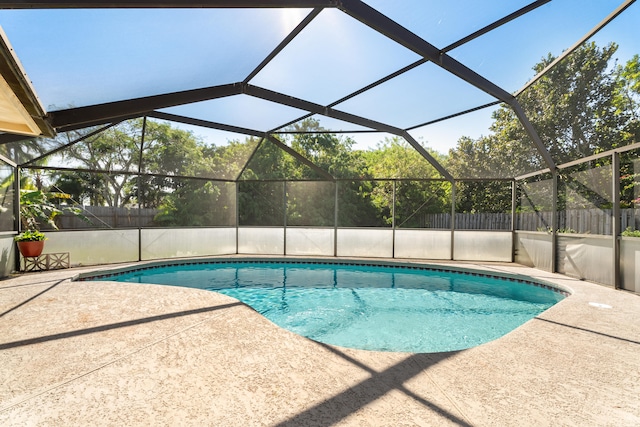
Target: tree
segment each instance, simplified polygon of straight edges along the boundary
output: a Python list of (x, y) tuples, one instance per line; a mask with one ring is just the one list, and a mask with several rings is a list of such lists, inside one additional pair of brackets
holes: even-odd
[(93, 173), (81, 171), (64, 171), (56, 173), (57, 179), (52, 189), (69, 194), (71, 199), (77, 203), (98, 206), (105, 205), (106, 202), (103, 196), (105, 189), (103, 188), (104, 182), (99, 175)]
[(65, 186), (69, 186), (71, 181), (75, 181), (75, 186), (81, 186), (85, 188), (93, 188), (94, 194), (93, 201), (116, 207), (125, 205), (131, 201), (132, 195), (128, 190), (134, 177), (129, 175), (116, 173), (121, 171), (128, 172), (136, 172), (139, 164), (139, 145), (142, 128), (142, 119), (129, 120), (107, 129), (92, 137), (74, 144), (72, 142), (93, 129), (86, 129), (81, 132), (69, 132), (60, 135), (59, 139), (66, 139), (70, 145), (58, 153), (62, 162), (79, 169), (86, 169), (95, 173), (91, 175), (65, 172), (61, 181), (55, 183)]
[(159, 207), (159, 212), (154, 221), (157, 225), (164, 226), (226, 226), (235, 225), (235, 187), (229, 184), (204, 180), (176, 179), (173, 184), (174, 190), (165, 195)]
[[(167, 123), (150, 120), (146, 122), (142, 118), (128, 120), (77, 143), (72, 142), (93, 129), (63, 134), (58, 138), (70, 145), (59, 152), (60, 160), (73, 167), (84, 171), (66, 171), (60, 172), (54, 182), (56, 186), (76, 196), (81, 200), (88, 198), (91, 204), (119, 207), (137, 203), (144, 207), (158, 207), (166, 190), (171, 187), (171, 181), (159, 176), (142, 180), (133, 174), (141, 170), (147, 173), (165, 175), (187, 175), (198, 176), (206, 173), (209, 165), (205, 164), (203, 153), (203, 143), (190, 132), (174, 128)], [(143, 126), (146, 133), (142, 139)]]
[[(519, 96), (518, 100), (530, 121), (555, 162), (559, 164), (625, 145), (637, 138), (637, 104), (629, 93), (633, 89), (634, 63), (638, 62), (637, 57), (622, 68), (611, 64), (617, 46), (614, 42), (600, 49), (593, 42), (582, 46), (557, 64)], [(462, 138), (455, 149), (450, 152), (448, 165), (455, 177), (512, 177), (542, 169), (546, 167), (515, 114), (508, 106), (502, 105), (493, 115), (492, 134), (476, 139)], [(478, 205), (483, 201), (494, 200), (499, 210), (510, 205), (510, 193), (482, 184), (464, 183), (458, 191), (460, 210), (483, 210), (489, 208)], [(555, 58), (550, 54), (532, 68), (537, 73), (546, 68)]]
[[(364, 166), (360, 153), (353, 151), (352, 148), (355, 142), (350, 138), (326, 132), (326, 129), (322, 128), (317, 120), (309, 118), (290, 126), (286, 131), (298, 132), (291, 137), (286, 139), (294, 150), (300, 153), (319, 167), (337, 178), (349, 178), (361, 176)], [(311, 176), (303, 176), (307, 179)]]
[[(615, 100), (615, 105), (621, 113), (626, 112), (631, 112), (632, 118), (624, 130), (626, 139), (632, 142), (640, 142), (640, 55), (637, 54), (623, 66), (618, 66), (619, 80), (618, 95)], [(640, 204), (640, 200), (637, 189), (640, 185), (640, 165), (637, 158), (637, 153), (626, 152), (621, 155), (621, 206), (630, 208)]]
[[(289, 183), (287, 191), (287, 224), (305, 226), (332, 226), (335, 221), (335, 186), (327, 184), (327, 180), (316, 171), (285, 152), (268, 140), (264, 140), (242, 174), (242, 180), (248, 181), (262, 179), (273, 180), (314, 181), (310, 182)], [(320, 168), (337, 178), (368, 178), (366, 162), (361, 152), (351, 150), (354, 140), (331, 133), (319, 125), (318, 120), (306, 119), (287, 128), (287, 134), (277, 135), (278, 139)], [(284, 218), (282, 208), (284, 201), (282, 182), (241, 182), (239, 203), (241, 225), (282, 225)], [(372, 225), (384, 225), (379, 214), (369, 198), (371, 183), (356, 181), (340, 181), (338, 195), (340, 225), (345, 226)]]
[[(450, 184), (440, 181), (440, 173), (429, 164), (427, 160), (406, 142), (399, 137), (395, 137), (381, 142), (375, 150), (366, 153), (367, 169), (370, 175), (380, 178), (396, 178), (413, 179), (397, 181), (395, 185), (395, 210), (396, 226), (401, 227), (424, 227), (423, 214), (448, 212), (450, 208)], [(372, 191), (372, 198), (374, 206), (382, 213), (385, 223), (391, 224), (393, 220), (392, 216), (394, 185), (392, 180), (377, 181)], [(444, 160), (440, 154), (433, 152), (429, 153), (440, 162)]]

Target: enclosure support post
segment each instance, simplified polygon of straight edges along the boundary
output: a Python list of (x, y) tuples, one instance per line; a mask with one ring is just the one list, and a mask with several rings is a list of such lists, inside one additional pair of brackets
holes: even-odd
[(334, 181), (335, 187), (334, 211), (334, 257), (337, 257), (337, 248), (338, 228), (338, 213), (339, 215), (338, 199), (339, 191), (338, 180)]
[(612, 154), (612, 200), (613, 204), (612, 209), (612, 233), (613, 255), (613, 283), (614, 289), (622, 288), (621, 283), (620, 243), (621, 226), (620, 195), (620, 155), (617, 151)]
[(451, 230), (450, 245), (450, 260), (454, 260), (454, 249), (455, 231), (455, 219), (456, 187), (456, 182), (454, 179), (451, 183), (451, 217), (450, 226)]
[(516, 231), (517, 229), (516, 222), (517, 218), (516, 214), (517, 194), (517, 183), (514, 179), (511, 184), (512, 186), (512, 198), (511, 221), (512, 243), (511, 258), (511, 262), (515, 262), (516, 257), (517, 239), (517, 235)]
[(235, 180), (235, 232), (236, 230), (235, 237), (235, 246), (236, 248), (235, 253), (238, 254), (239, 252), (239, 182)]
[(551, 237), (552, 235), (551, 244), (552, 244), (551, 251), (551, 272), (556, 274), (557, 270), (557, 241), (558, 207), (558, 182), (559, 176), (556, 169), (552, 173), (552, 200)]
[(147, 121), (146, 115), (143, 119), (141, 137), (140, 144), (138, 168), (138, 178), (137, 194), (138, 204), (138, 261), (142, 260), (142, 222), (141, 208), (142, 210), (141, 190), (142, 182), (143, 182), (141, 173), (143, 169), (142, 166), (144, 145), (146, 129)]
[(21, 233), (20, 208), (20, 186), (21, 168), (18, 166), (14, 168), (14, 181), (13, 185), (14, 195), (14, 228), (17, 233)]
[[(14, 169), (14, 184), (13, 182), (14, 190), (14, 229), (19, 233), (21, 232), (20, 207), (20, 195), (21, 187), (20, 185), (21, 169), (18, 165)], [(20, 256), (15, 244), (13, 246), (15, 255), (14, 260), (15, 271), (20, 271)]]
[(395, 258), (395, 242), (396, 220), (395, 210), (396, 202), (396, 180), (392, 180), (392, 205), (391, 209), (392, 221), (392, 258)]
[(286, 245), (287, 239), (287, 200), (286, 185), (286, 181), (283, 181), (283, 240), (283, 255), (287, 255), (287, 243)]

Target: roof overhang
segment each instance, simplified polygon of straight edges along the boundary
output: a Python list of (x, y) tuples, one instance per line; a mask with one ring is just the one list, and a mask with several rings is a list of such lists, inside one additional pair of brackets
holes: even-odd
[(56, 133), (45, 119), (46, 113), (39, 100), (28, 78), (11, 46), (5, 33), (0, 26), (0, 132), (29, 136), (52, 136)]

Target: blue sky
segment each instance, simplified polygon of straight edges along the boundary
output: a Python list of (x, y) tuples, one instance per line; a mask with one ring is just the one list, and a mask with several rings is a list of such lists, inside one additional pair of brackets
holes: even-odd
[[(288, 9), (232, 10), (185, 9), (180, 10), (0, 10), (0, 21), (45, 107), (51, 109), (78, 106), (242, 81), (309, 11)], [(322, 104), (330, 104), (351, 92), (417, 60), (418, 56), (337, 10), (327, 8), (283, 52), (253, 79), (250, 83)], [(451, 52), (451, 56), (510, 92), (514, 92), (533, 76), (531, 67), (549, 52), (559, 55), (620, 4), (622, 0), (553, 0), (545, 6)], [(489, 102), (493, 99), (473, 87), (452, 77), (431, 63), (425, 65), (335, 107), (351, 113), (366, 116), (397, 127), (408, 127)], [(492, 21), (529, 3), (521, 0), (459, 0), (455, 1), (395, 0), (369, 0), (371, 5), (441, 49)], [(266, 131), (305, 114), (301, 111), (244, 96), (167, 109), (175, 114), (192, 114), (198, 118)], [(442, 152), (454, 146), (460, 136), (478, 137), (488, 133), (492, 109), (487, 109), (447, 122), (417, 129), (410, 134), (427, 146)], [(601, 45), (615, 40), (621, 45), (618, 57), (623, 62), (639, 51), (637, 30), (640, 19), (640, 6), (636, 4), (594, 38)], [(241, 136), (203, 129), (199, 134), (218, 145)], [(372, 147), (386, 135), (357, 134), (358, 148)], [(333, 130), (357, 130), (361, 127), (320, 117), (321, 123)]]

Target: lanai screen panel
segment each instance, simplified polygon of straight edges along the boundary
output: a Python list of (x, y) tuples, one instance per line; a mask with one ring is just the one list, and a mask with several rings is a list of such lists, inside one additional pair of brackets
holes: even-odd
[(250, 130), (264, 132), (271, 129), (279, 128), (282, 124), (293, 121), (307, 113), (306, 111), (255, 97), (244, 95), (237, 95), (227, 97), (161, 109), (162, 112), (244, 128)]
[(419, 59), (418, 55), (414, 53), (336, 9), (325, 9), (272, 61), (249, 82), (252, 84), (323, 105), (328, 105), (355, 91), (388, 75)]
[(336, 184), (332, 182), (316, 182), (307, 181), (303, 182), (289, 182), (286, 186), (287, 218), (287, 226), (302, 227), (334, 227), (335, 223), (335, 192)]
[(154, 208), (156, 212), (153, 218), (153, 225), (157, 227), (207, 227), (236, 226), (236, 191), (235, 184), (231, 183), (197, 179), (170, 177), (159, 177), (143, 176), (141, 186), (141, 202), (150, 208)]
[(625, 153), (621, 156), (620, 183), (621, 201), (621, 231), (633, 232), (640, 229), (640, 154), (639, 150), (635, 150)]
[(0, 154), (20, 165), (26, 164), (33, 161), (37, 162), (44, 158), (49, 157), (51, 153), (62, 149), (66, 146), (80, 141), (86, 138), (90, 140), (94, 138), (93, 134), (97, 134), (101, 130), (106, 128), (106, 126), (96, 126), (65, 132), (61, 132), (52, 138), (41, 137), (35, 138), (25, 138), (17, 141), (0, 144)]
[(193, 177), (200, 177), (225, 180), (235, 180), (242, 170), (259, 142), (260, 138), (199, 126), (185, 124), (180, 122), (148, 118), (145, 127), (144, 147), (142, 151), (142, 165), (144, 173)]
[(286, 209), (285, 204), (285, 185), (284, 181), (250, 181), (238, 183), (238, 226), (245, 226), (270, 227), (280, 227), (284, 226), (285, 222)]
[(26, 138), (15, 142), (0, 144), (0, 154), (12, 161), (18, 164), (22, 164), (42, 155), (45, 152), (42, 145), (48, 143), (52, 145), (55, 145), (55, 140), (40, 138)]
[(431, 181), (402, 180), (395, 183), (395, 226), (399, 229), (451, 229), (451, 183), (437, 180)]
[(360, 180), (345, 180), (338, 183), (338, 227), (348, 228), (357, 227), (379, 227), (390, 228), (392, 224), (392, 201), (393, 197), (388, 185), (384, 185), (386, 181)]
[(0, 161), (0, 231), (12, 231), (14, 228), (14, 175), (14, 168)]
[(609, 159), (604, 158), (597, 165), (583, 164), (563, 170), (560, 175), (559, 188), (558, 226), (560, 231), (569, 234), (579, 234), (612, 235), (612, 171)]
[(524, 231), (533, 231), (551, 233), (553, 225), (553, 180), (548, 174), (540, 175), (521, 181), (517, 182), (517, 198), (516, 229)]
[(439, 146), (445, 148), (449, 146), (447, 169), (456, 179), (484, 179), (509, 178), (524, 175), (547, 167), (546, 163), (512, 109), (501, 103), (497, 108), (488, 108), (456, 117), (446, 121), (427, 125), (409, 132), (424, 139), (428, 145)]
[[(444, 155), (449, 154), (449, 151), (456, 148), (461, 138), (465, 138), (477, 139), (489, 135), (491, 132), (490, 128), (493, 122), (492, 114), (497, 108), (497, 104), (492, 104), (492, 106), (484, 108), (444, 120), (431, 121), (417, 127), (413, 127), (408, 131), (411, 136), (427, 148), (438, 152)], [(468, 177), (470, 176), (464, 175), (460, 177)]]
[(495, 101), (493, 97), (471, 85), (461, 80), (432, 63), (425, 63), (355, 97), (338, 104), (335, 108), (339, 110), (373, 119), (377, 121), (403, 129)]
[(58, 134), (54, 142), (59, 145), (57, 150), (41, 156), (41, 160), (34, 162), (49, 167), (64, 169), (77, 169), (90, 171), (119, 172), (128, 172), (135, 173), (139, 172), (140, 162), (140, 146), (142, 137), (143, 123), (143, 118), (137, 118), (124, 121), (112, 126), (99, 126), (71, 131)]
[(536, 74), (532, 67), (548, 55), (558, 56), (595, 26), (621, 3), (617, 0), (607, 0), (591, 2), (585, 8), (585, 2), (578, 0), (554, 0), (502, 26), (451, 51), (450, 55), (499, 86), (512, 93), (519, 89)]
[(460, 230), (502, 230), (506, 231), (511, 229), (512, 219), (511, 211), (512, 203), (512, 183), (508, 181), (462, 181), (456, 182), (455, 229)]
[(367, 3), (419, 36), (437, 47), (442, 49), (456, 42), (501, 18), (531, 3), (531, 0), (468, 0), (446, 1), (407, 0), (400, 2), (389, 0), (368, 0)]
[(315, 168), (303, 159), (283, 149), (277, 139), (264, 138), (252, 153), (241, 174), (237, 179), (241, 181), (272, 180), (290, 180), (294, 181), (303, 180), (326, 180), (321, 169)]
[(305, 17), (305, 10), (274, 9), (118, 9), (0, 10), (0, 22), (10, 39), (46, 108), (51, 110), (82, 106), (242, 81), (287, 35)]

